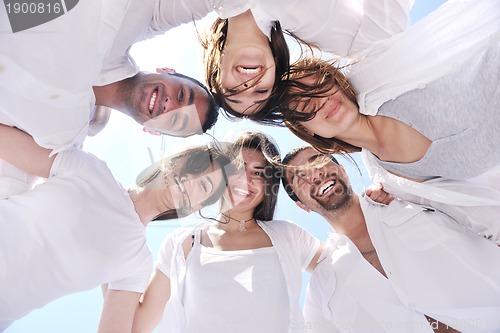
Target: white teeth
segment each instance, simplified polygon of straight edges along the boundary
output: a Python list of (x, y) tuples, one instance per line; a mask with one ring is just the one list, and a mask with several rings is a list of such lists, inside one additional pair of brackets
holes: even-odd
[(250, 194), (250, 192), (246, 190), (240, 188), (234, 187), (233, 186), (233, 191), (238, 194), (244, 196), (246, 196)]
[(258, 74), (260, 71), (260, 69), (258, 67), (252, 68), (238, 66), (238, 71), (243, 74), (252, 75)]
[(322, 185), (319, 191), (320, 196), (321, 195), (324, 195), (325, 192), (335, 185), (335, 182), (333, 181), (328, 181), (330, 182), (326, 182), (323, 186)]
[(152, 95), (150, 101), (149, 105), (149, 109), (150, 113), (152, 111), (155, 104), (156, 99), (157, 95), (157, 91), (155, 90)]

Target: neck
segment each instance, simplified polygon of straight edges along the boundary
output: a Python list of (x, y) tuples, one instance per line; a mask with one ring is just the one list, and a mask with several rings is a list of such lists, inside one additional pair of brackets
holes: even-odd
[(381, 142), (379, 134), (379, 126), (375, 126), (378, 124), (377, 120), (381, 117), (371, 116), (367, 116), (359, 113), (359, 115), (354, 123), (349, 129), (345, 131), (340, 135), (337, 136), (337, 138), (354, 146), (363, 148), (368, 150), (376, 154), (380, 150)]
[(342, 234), (348, 237), (358, 248), (362, 252), (366, 252), (374, 249), (368, 232), (365, 218), (357, 195), (353, 195), (353, 199), (349, 206), (339, 211), (327, 212), (322, 214), (336, 233)]
[(152, 199), (152, 194), (144, 188), (140, 187), (128, 189), (128, 193), (133, 203), (135, 210), (141, 221), (144, 226), (146, 226), (157, 216), (164, 211), (156, 205), (157, 201)]
[(267, 44), (269, 42), (266, 35), (261, 31), (256, 22), (250, 10), (248, 10), (241, 14), (234, 17), (229, 18), (228, 20), (227, 43), (231, 43), (235, 42), (239, 43), (246, 42), (250, 41), (259, 43), (260, 42), (264, 42)]

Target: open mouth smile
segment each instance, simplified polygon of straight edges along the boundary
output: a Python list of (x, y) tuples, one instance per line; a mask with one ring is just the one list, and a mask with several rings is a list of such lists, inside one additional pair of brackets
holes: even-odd
[(320, 197), (321, 197), (333, 190), (334, 186), (336, 185), (336, 181), (332, 180), (325, 182), (319, 189), (317, 192), (317, 196)]
[(245, 189), (234, 186), (233, 189), (232, 189), (235, 194), (242, 196), (248, 196), (252, 194), (253, 193)]
[(149, 102), (148, 109), (150, 113), (151, 116), (154, 116), (154, 114), (153, 110), (155, 110), (157, 97), (158, 95), (158, 87), (156, 87), (151, 96)]
[(236, 69), (240, 74), (245, 75), (254, 76), (262, 72), (262, 67), (260, 66), (237, 66)]

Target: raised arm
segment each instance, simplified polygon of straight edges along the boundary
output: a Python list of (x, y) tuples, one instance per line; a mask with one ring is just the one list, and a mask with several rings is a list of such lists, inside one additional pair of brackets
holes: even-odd
[(30, 135), (16, 128), (0, 124), (0, 158), (21, 169), (31, 174), (46, 178), (49, 176), (50, 172), (55, 156), (49, 157), (51, 150), (39, 146)]

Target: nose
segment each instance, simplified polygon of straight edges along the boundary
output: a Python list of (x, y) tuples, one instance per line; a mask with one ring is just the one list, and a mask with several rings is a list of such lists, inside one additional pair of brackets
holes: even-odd
[(171, 111), (176, 109), (180, 107), (179, 103), (173, 99), (166, 97), (163, 103), (163, 112)]
[(325, 173), (325, 170), (322, 168), (317, 168), (312, 170), (312, 179), (311, 179), (313, 182), (322, 181), (324, 177)]

